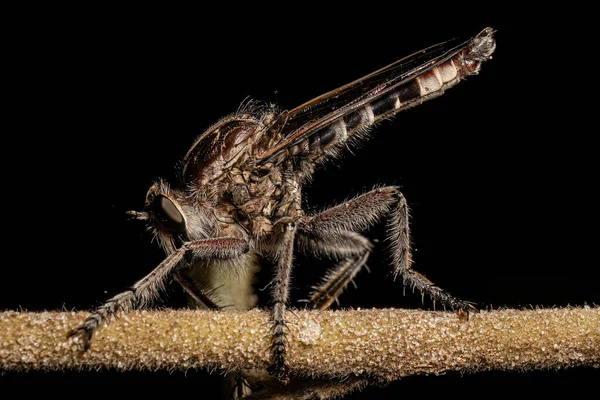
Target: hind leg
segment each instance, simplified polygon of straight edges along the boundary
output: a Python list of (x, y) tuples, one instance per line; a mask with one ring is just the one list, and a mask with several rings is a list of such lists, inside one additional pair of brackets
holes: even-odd
[[(422, 274), (412, 269), (410, 246), (409, 211), (406, 199), (396, 187), (383, 187), (364, 194), (306, 219), (299, 226), (299, 232), (305, 241), (305, 247), (331, 254), (351, 254), (353, 250), (358, 254), (368, 253), (357, 238), (353, 236), (354, 244), (352, 246), (349, 234), (369, 227), (384, 217), (388, 217), (388, 238), (391, 244), (394, 277), (401, 276), (404, 284), (420, 291), (423, 296), (429, 295), (434, 302), (438, 301), (453, 308), (467, 311), (475, 309), (471, 303), (456, 298), (434, 284)], [(313, 295), (317, 294), (317, 300), (322, 301), (318, 308), (324, 308), (330, 304), (350, 281), (366, 260), (358, 256), (352, 261), (343, 262), (329, 273)]]

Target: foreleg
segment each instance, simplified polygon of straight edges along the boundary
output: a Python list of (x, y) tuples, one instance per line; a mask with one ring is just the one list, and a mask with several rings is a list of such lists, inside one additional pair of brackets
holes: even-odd
[(180, 269), (185, 255), (189, 254), (198, 259), (230, 259), (238, 257), (248, 251), (248, 245), (245, 240), (234, 238), (216, 238), (184, 243), (179, 249), (172, 253), (151, 272), (139, 281), (129, 290), (116, 295), (89, 315), (81, 326), (69, 332), (68, 337), (78, 334), (83, 334), (85, 351), (90, 347), (93, 333), (103, 321), (109, 321), (110, 317), (118, 311), (126, 311), (143, 307), (156, 298), (163, 287), (167, 278)]

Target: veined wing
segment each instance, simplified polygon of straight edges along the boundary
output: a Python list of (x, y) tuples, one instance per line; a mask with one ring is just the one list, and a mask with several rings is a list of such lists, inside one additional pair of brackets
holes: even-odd
[(492, 28), (486, 28), (478, 35), (466, 41), (452, 40), (440, 43), (422, 50), (355, 81), (322, 95), (278, 116), (274, 124), (279, 140), (258, 157), (258, 162), (279, 161), (285, 159), (286, 153), (293, 155), (299, 154), (312, 155), (317, 158), (329, 149), (347, 140), (356, 132), (363, 132), (377, 121), (442, 94), (446, 89), (455, 85), (465, 76), (477, 74), (482, 62), (490, 59), (496, 47)]

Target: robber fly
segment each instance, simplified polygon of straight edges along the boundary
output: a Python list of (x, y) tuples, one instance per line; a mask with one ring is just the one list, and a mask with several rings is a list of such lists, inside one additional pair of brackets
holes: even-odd
[(387, 218), (394, 277), (400, 276), (405, 284), (454, 309), (468, 311), (473, 305), (453, 296), (430, 281), (411, 267), (410, 238), (407, 201), (396, 186), (380, 187), (319, 213), (307, 215), (301, 207), (302, 187), (317, 167), (336, 157), (346, 148), (368, 138), (377, 122), (442, 94), (468, 76), (478, 74), (482, 63), (490, 59), (496, 47), (492, 29), (488, 28), (468, 41), (452, 40), (432, 46), (288, 111), (280, 111), (274, 106), (248, 102), (235, 113), (214, 124), (197, 138), (183, 160), (180, 183), (176, 188), (159, 179), (147, 192), (144, 212), (129, 211), (135, 219), (146, 221), (167, 256), (157, 267), (128, 290), (115, 296), (89, 314), (81, 326), (71, 331), (69, 335), (82, 334), (85, 348), (89, 348), (93, 333), (103, 321), (107, 322), (115, 312), (144, 307), (157, 297), (166, 282), (173, 279), (201, 306), (217, 310), (225, 304), (240, 308), (253, 307), (253, 295), (244, 280), (255, 272), (258, 255), (272, 260), (275, 268), (272, 283), (272, 305), (270, 317), (271, 362), (267, 371), (285, 384), (289, 374), (286, 358), (286, 312), (294, 252), (301, 251), (314, 255), (323, 255), (338, 261), (311, 293), (310, 302), (316, 309), (325, 309), (331, 304), (364, 265), (372, 248), (371, 242), (360, 233), (382, 218)]

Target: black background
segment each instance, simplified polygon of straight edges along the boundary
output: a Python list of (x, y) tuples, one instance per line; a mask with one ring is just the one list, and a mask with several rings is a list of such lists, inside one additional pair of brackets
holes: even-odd
[[(142, 223), (128, 220), (125, 210), (142, 208), (146, 190), (159, 175), (169, 179), (194, 138), (217, 119), (234, 111), (247, 96), (290, 108), (422, 48), (455, 36), (471, 37), (487, 25), (497, 29), (497, 51), (478, 76), (467, 79), (440, 98), (406, 112), (381, 125), (360, 149), (318, 171), (304, 193), (308, 211), (318, 210), (382, 184), (399, 185), (410, 203), (416, 268), (449, 292), (487, 307), (547, 307), (599, 303), (597, 251), (597, 147), (593, 145), (594, 101), (582, 97), (595, 91), (593, 73), (572, 40), (587, 37), (575, 28), (558, 24), (501, 20), (495, 13), (438, 23), (408, 12), (392, 15), (385, 10), (315, 17), (317, 10), (308, 9), (300, 16), (291, 11), (259, 18), (232, 10), (193, 13), (156, 10), (83, 10), (73, 19), (56, 9), (21, 15), (4, 51), (5, 78), (4, 171), (3, 209), (5, 238), (0, 297), (0, 309), (89, 309), (135, 282), (163, 259)], [(358, 289), (350, 288), (339, 298), (342, 307), (432, 307), (417, 294), (402, 295), (402, 284), (390, 279), (383, 225), (368, 231), (369, 238), (380, 241), (365, 271), (356, 278)], [(565, 371), (506, 372), (407, 378), (386, 389), (369, 389), (348, 399), (381, 397), (426, 384), (521, 383), (590, 383), (599, 377), (597, 371), (583, 368)], [(121, 373), (113, 372), (0, 374), (2, 383), (197, 383), (200, 372), (179, 373)], [(306, 286), (317, 280), (325, 265), (300, 257), (294, 272), (293, 302), (306, 296)], [(172, 289), (167, 298), (177, 299), (180, 291)], [(264, 285), (271, 271), (261, 273)]]

